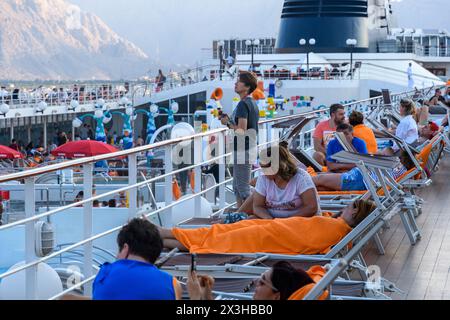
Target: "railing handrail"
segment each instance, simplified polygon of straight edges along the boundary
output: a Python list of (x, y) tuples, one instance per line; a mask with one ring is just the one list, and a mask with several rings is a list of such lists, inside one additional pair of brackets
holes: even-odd
[(11, 174), (4, 176), (0, 176), (0, 183), (15, 180), (29, 178), (39, 175), (66, 169), (72, 167), (83, 165), (116, 158), (120, 158), (139, 153), (145, 152), (190, 140), (197, 138), (201, 138), (217, 134), (227, 130), (224, 128), (222, 129), (218, 129), (185, 137), (169, 140), (167, 140), (150, 145), (143, 146), (135, 148), (97, 156), (67, 161), (45, 167), (33, 169), (18, 173)]

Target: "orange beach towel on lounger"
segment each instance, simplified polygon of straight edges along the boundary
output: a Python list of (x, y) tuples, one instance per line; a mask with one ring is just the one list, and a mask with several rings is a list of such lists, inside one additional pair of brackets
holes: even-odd
[(204, 254), (250, 253), (267, 253), (291, 255), (306, 254), (304, 255), (324, 254), (330, 251), (332, 247), (345, 237), (353, 229), (342, 219), (317, 216), (311, 218), (295, 217), (286, 219), (264, 220), (247, 220), (228, 225), (214, 225), (210, 228), (205, 228), (188, 230), (175, 228), (173, 234), (191, 253)]

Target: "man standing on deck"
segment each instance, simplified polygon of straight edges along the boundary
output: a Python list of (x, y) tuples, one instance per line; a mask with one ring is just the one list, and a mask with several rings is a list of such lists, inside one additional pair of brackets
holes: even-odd
[(414, 88), (414, 81), (413, 76), (412, 63), (409, 63), (409, 66), (407, 70), (408, 80), (408, 88), (409, 90), (413, 90)]
[(239, 95), (241, 100), (234, 111), (230, 121), (227, 125), (230, 129), (234, 130), (235, 135), (234, 142), (234, 146), (233, 185), (238, 207), (240, 207), (243, 203), (250, 195), (250, 183), (252, 164), (252, 159), (256, 160), (257, 150), (257, 142), (259, 118), (259, 109), (255, 101), (252, 97), (252, 93), (256, 90), (258, 84), (257, 79), (253, 73), (247, 72), (242, 72), (239, 77), (235, 85), (235, 92)]

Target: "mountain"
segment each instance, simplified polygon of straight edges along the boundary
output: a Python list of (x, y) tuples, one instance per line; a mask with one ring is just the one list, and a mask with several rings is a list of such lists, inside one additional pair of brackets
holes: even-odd
[(97, 16), (82, 11), (77, 7), (63, 0), (0, 0), (0, 79), (21, 80), (44, 80), (51, 79), (55, 80), (130, 79), (143, 75), (152, 63), (148, 56), (142, 50), (132, 43), (122, 38), (117, 34)]

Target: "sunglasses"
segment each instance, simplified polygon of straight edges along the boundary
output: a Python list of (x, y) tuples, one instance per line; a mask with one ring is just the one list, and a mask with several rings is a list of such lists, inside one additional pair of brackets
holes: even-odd
[(266, 273), (264, 273), (261, 277), (253, 281), (244, 289), (244, 293), (246, 293), (250, 291), (255, 285), (264, 286), (266, 286), (270, 288), (273, 292), (277, 293), (280, 291), (272, 285), (267, 279), (266, 281)]
[(270, 162), (267, 164), (260, 164), (260, 167), (264, 169), (270, 168), (271, 167), (271, 163)]

